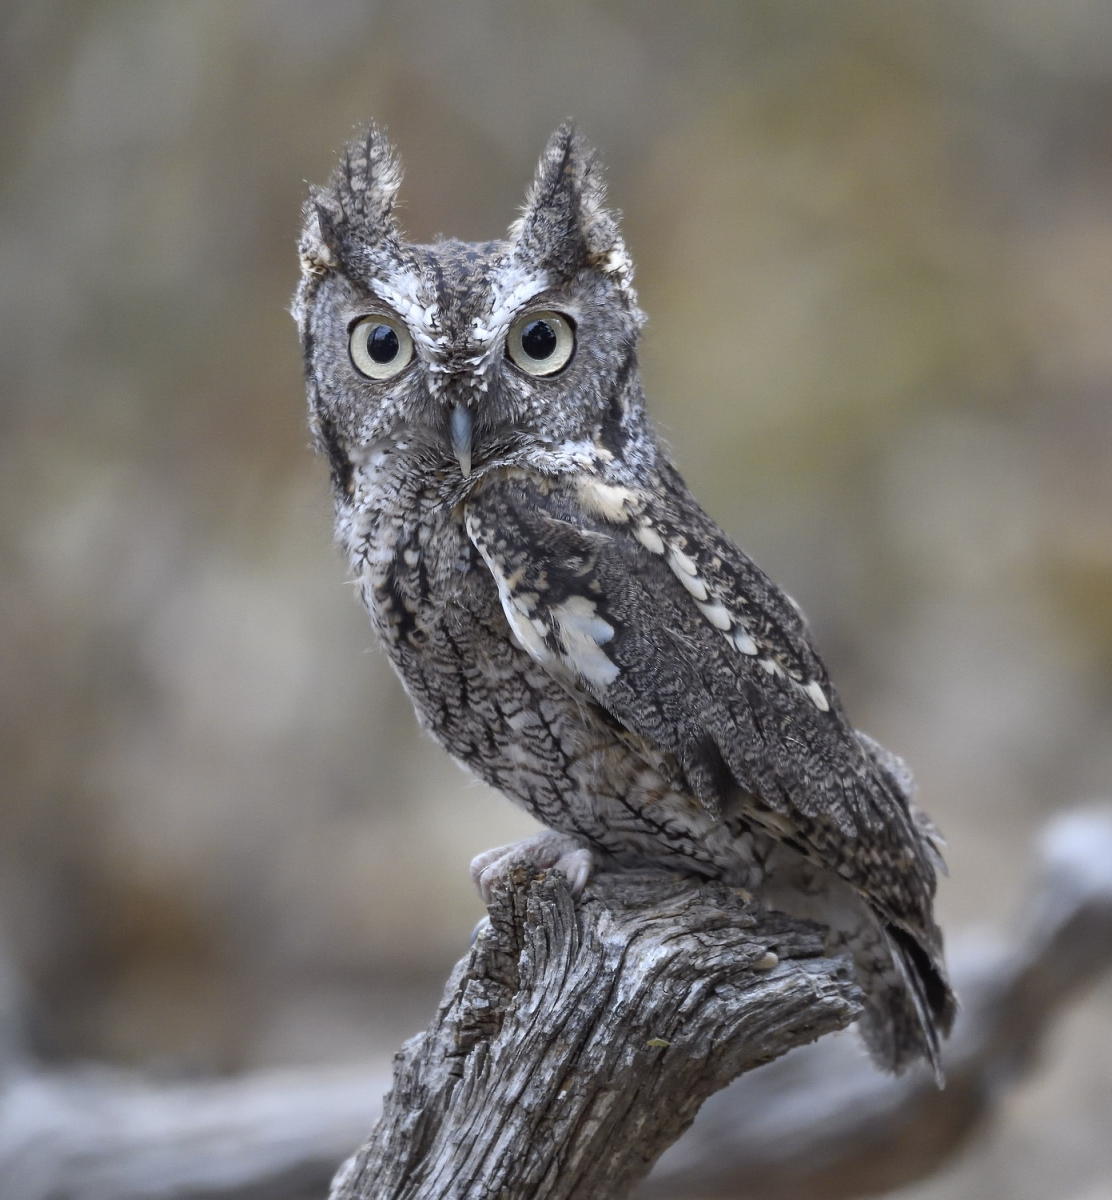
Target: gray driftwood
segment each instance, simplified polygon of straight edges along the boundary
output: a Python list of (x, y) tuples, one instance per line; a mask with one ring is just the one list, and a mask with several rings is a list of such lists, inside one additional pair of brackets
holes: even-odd
[(372, 1137), (336, 1177), (331, 1200), (603, 1200), (626, 1195), (692, 1120), (704, 1100), (738, 1075), (851, 1022), (859, 1010), (847, 962), (825, 957), (821, 929), (758, 909), (721, 884), (696, 885), (661, 872), (601, 874), (576, 903), (559, 875), (517, 881), (497, 891), (486, 926), (449, 980), (441, 1007), (428, 1030), (407, 1043), (396, 1061), (395, 1081)]
[[(693, 1127), (664, 1156), (637, 1195), (672, 1200), (678, 1195), (753, 1200), (805, 1195), (839, 1198), (878, 1192), (929, 1175), (999, 1114), (1022, 1081), (1038, 1069), (1042, 1044), (1086, 986), (1112, 968), (1112, 809), (1105, 807), (1065, 815), (1051, 823), (1040, 841), (1040, 866), (1027, 888), (1028, 910), (1017, 932), (954, 939), (954, 976), (965, 1006), (947, 1053), (948, 1089), (940, 1095), (926, 1077), (887, 1078), (874, 1071), (851, 1033), (828, 1037), (746, 1075), (705, 1103)], [(6, 1200), (263, 1200), (321, 1200), (336, 1165), (369, 1131), (380, 1114), (388, 1080), (375, 1065), (253, 1073), (237, 1079), (169, 1083), (95, 1066), (48, 1070), (25, 1055), (22, 1014), (28, 1001), (9, 966), (0, 955), (0, 1195)]]

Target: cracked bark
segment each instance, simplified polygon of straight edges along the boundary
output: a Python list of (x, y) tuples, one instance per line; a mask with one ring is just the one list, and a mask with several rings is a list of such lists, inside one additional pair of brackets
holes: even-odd
[(859, 1008), (847, 961), (825, 956), (820, 928), (754, 907), (720, 884), (697, 885), (662, 872), (599, 875), (576, 903), (559, 875), (515, 879), (496, 893), (487, 925), (448, 982), (440, 1009), (427, 1031), (406, 1043), (396, 1061), (394, 1084), (370, 1141), (337, 1174), (331, 1200), (568, 1200), (625, 1196), (693, 1119), (704, 1099), (737, 1076), (853, 1021)]

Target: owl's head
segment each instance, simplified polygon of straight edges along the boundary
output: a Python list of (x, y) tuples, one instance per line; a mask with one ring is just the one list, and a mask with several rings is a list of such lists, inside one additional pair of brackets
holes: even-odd
[(401, 444), (419, 451), (431, 465), (469, 475), (497, 458), (615, 440), (640, 408), (635, 349), (642, 318), (632, 286), (632, 267), (613, 212), (608, 211), (597, 157), (569, 124), (555, 131), (544, 150), (521, 215), (501, 242), (469, 243), (447, 240), (424, 246), (406, 243), (395, 222), (395, 201), (402, 174), (394, 150), (377, 128), (349, 145), (327, 188), (311, 190), (299, 246), (303, 275), (292, 306), (303, 344), (312, 426), (319, 445), (329, 456), (338, 487), (350, 481), (352, 466), (382, 448)]

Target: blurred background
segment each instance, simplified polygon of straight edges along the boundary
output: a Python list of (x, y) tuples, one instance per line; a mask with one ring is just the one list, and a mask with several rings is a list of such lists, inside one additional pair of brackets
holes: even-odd
[[(482, 909), (466, 875), (470, 856), (533, 828), (509, 803), (464, 776), (419, 732), (332, 549), (326, 467), (309, 451), (296, 333), (287, 313), (304, 181), (323, 181), (352, 127), (372, 117), (387, 124), (407, 166), (402, 224), (414, 239), (499, 237), (519, 204), (546, 134), (570, 114), (604, 153), (649, 317), (642, 362), (650, 402), (685, 474), (712, 513), (804, 606), (856, 723), (907, 757), (951, 846), (940, 911), (948, 931), (1004, 922), (1022, 901), (1029, 838), (1052, 811), (1110, 791), (1112, 737), (1112, 6), (1095, 1), (936, 0), (932, 3), (529, 4), (256, 0), (36, 2), (0, 9), (0, 351), (0, 495), (4, 630), (0, 666), (0, 936), (31, 1000), (33, 1050), (46, 1062), (105, 1061), (173, 1077), (388, 1055), (426, 1020)], [(995, 1133), (910, 1197), (1096, 1197), (1112, 1186), (1112, 984), (1104, 985), (1060, 1027), (1039, 1080), (1014, 1097)]]

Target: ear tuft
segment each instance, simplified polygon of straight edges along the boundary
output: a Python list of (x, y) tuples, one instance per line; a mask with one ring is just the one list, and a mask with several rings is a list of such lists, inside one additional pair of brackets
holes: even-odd
[(303, 227), (299, 248), (304, 269), (317, 273), (334, 268), (355, 249), (372, 249), (382, 244), (397, 245), (398, 233), (394, 219), (396, 197), (402, 176), (399, 158), (384, 132), (372, 124), (363, 135), (347, 144), (326, 188), (313, 188), (303, 210)]
[(589, 265), (613, 277), (625, 288), (632, 282), (632, 265), (622, 240), (616, 215), (605, 206), (606, 190), (598, 155), (568, 120), (551, 135), (540, 158), (533, 183), (528, 192), (521, 218), (511, 227), (510, 236), (520, 255), (538, 262), (566, 277)]
[(401, 164), (395, 150), (384, 132), (372, 123), (362, 137), (347, 143), (340, 163), (331, 180), (331, 188), (349, 225), (363, 227), (373, 241), (376, 234), (395, 233), (393, 218), (396, 196), (402, 180)]

